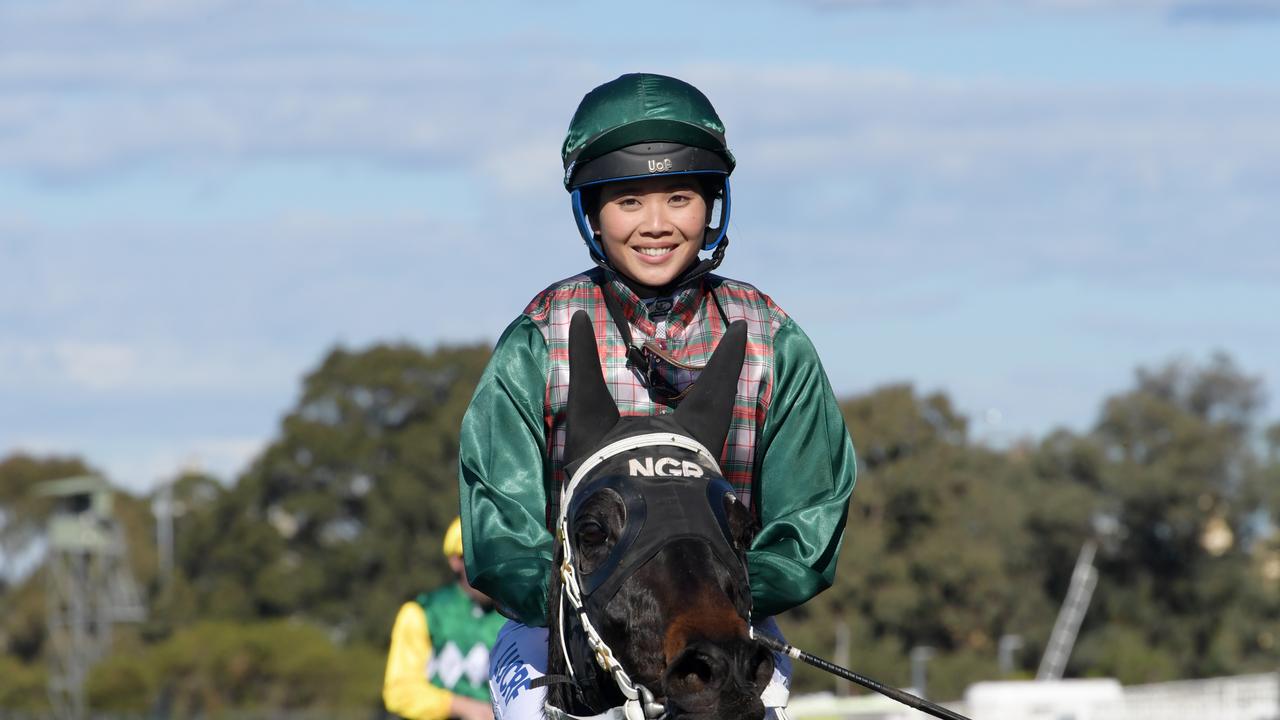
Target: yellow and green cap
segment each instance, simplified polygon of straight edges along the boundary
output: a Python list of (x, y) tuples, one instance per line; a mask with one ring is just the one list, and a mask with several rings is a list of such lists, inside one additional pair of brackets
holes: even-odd
[(463, 546), (460, 516), (452, 521), (445, 533), (442, 548), (443, 554), (448, 557), (461, 557), (463, 554)]

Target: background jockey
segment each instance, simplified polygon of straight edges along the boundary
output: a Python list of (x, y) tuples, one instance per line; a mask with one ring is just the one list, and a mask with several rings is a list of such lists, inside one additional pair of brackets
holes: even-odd
[(460, 521), (456, 518), (445, 533), (443, 552), (458, 580), (406, 603), (398, 611), (393, 628), (383, 687), (383, 699), (387, 710), (410, 720), (441, 720), (450, 716), (469, 720), (492, 720), (487, 680), (490, 650), (505, 619), (493, 609), (491, 600), (468, 583), (464, 565)]
[[(721, 457), (723, 473), (762, 525), (747, 555), (756, 623), (804, 602), (832, 584), (855, 472), (854, 451), (840, 411), (813, 346), (796, 322), (755, 286), (710, 274), (724, 258), (731, 202), (729, 176), (735, 165), (720, 118), (704, 94), (686, 82), (659, 75), (630, 73), (586, 94), (570, 123), (562, 154), (574, 218), (596, 268), (557, 282), (536, 296), (501, 336), (464, 419), (460, 447), (460, 497), (469, 576), (512, 618), (495, 647), (492, 686), (498, 716), (540, 717), (543, 690), (528, 691), (528, 679), (545, 673), (547, 600), (554, 546), (549, 526), (562, 484), (568, 373), (567, 334), (572, 313), (583, 309), (592, 317), (607, 384), (623, 416), (667, 413), (697, 376), (730, 321), (747, 320), (748, 344), (727, 445), (709, 450)], [(531, 249), (543, 239), (521, 238)], [(777, 242), (800, 244), (799, 238), (778, 238)]]

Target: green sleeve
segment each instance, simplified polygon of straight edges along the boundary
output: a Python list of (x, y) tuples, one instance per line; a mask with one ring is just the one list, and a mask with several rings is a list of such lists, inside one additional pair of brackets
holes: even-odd
[(821, 363), (808, 337), (788, 317), (774, 337), (775, 367), (771, 402), (762, 427), (756, 460), (758, 470), (753, 501), (757, 503), (762, 526), (748, 553), (755, 617), (767, 617), (800, 605), (832, 584), (842, 542), (849, 498), (855, 482), (856, 462), (852, 442)]
[(553, 558), (553, 537), (546, 528), (545, 459), (547, 455), (544, 404), (548, 355), (544, 338), (531, 320), (522, 315), (507, 328), (497, 345), (466, 412), (461, 428), (459, 485), (466, 568), (470, 584), (493, 598), (503, 613), (530, 625), (545, 626), (548, 580)]

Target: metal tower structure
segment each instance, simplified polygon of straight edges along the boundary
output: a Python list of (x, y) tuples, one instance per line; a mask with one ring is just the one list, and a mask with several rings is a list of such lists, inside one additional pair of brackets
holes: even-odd
[(56, 505), (48, 524), (48, 555), (45, 562), (48, 643), (50, 660), (48, 691), (52, 707), (58, 720), (83, 720), (87, 715), (84, 684), (91, 667), (109, 651), (113, 623), (141, 621), (145, 613), (137, 585), (128, 566), (123, 532), (112, 512), (113, 491), (104, 479), (94, 476), (82, 476), (43, 483), (35, 490), (39, 495), (55, 498)]
[(1083, 545), (1074, 568), (1067, 596), (1057, 618), (1037, 673), (1037, 680), (1056, 680), (1061, 678), (1097, 581), (1097, 570), (1092, 566), (1097, 547), (1095, 540), (1088, 540)]

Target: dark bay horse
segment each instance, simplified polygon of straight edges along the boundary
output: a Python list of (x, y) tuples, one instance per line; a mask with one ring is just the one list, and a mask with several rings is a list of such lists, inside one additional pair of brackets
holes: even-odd
[(570, 477), (561, 499), (556, 558), (550, 597), (549, 705), (573, 716), (608, 714), (634, 720), (664, 718), (695, 720), (760, 720), (765, 712), (760, 695), (775, 669), (773, 655), (748, 637), (751, 597), (744, 555), (755, 529), (754, 515), (738, 501), (717, 462), (726, 439), (746, 344), (746, 323), (731, 323), (699, 379), (672, 414), (622, 419), (605, 383), (590, 319), (581, 311), (572, 318), (570, 332), (570, 384), (567, 409), (566, 471)]

